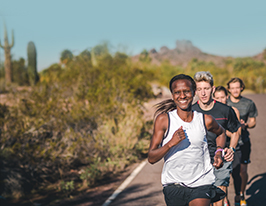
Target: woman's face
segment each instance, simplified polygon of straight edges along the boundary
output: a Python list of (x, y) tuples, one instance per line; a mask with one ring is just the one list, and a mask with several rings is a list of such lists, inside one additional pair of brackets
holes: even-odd
[(227, 102), (227, 97), (224, 91), (216, 91), (214, 94), (214, 98), (215, 100), (224, 104), (228, 103)]
[(181, 80), (177, 80), (172, 83), (172, 96), (175, 103), (181, 110), (186, 110), (191, 107), (194, 95), (193, 89), (192, 88), (192, 84), (189, 80), (185, 79), (179, 79)]

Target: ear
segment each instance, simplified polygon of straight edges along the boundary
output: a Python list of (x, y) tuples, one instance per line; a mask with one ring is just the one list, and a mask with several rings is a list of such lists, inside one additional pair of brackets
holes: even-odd
[(212, 95), (214, 92), (216, 87), (214, 86), (212, 86)]

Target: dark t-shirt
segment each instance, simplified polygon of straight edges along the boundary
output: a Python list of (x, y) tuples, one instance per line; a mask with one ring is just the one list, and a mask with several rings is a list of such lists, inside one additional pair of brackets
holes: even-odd
[[(236, 132), (241, 125), (237, 118), (236, 114), (232, 108), (226, 105), (221, 103), (214, 100), (214, 105), (212, 109), (207, 111), (201, 109), (198, 103), (198, 102), (192, 105), (192, 109), (196, 111), (200, 112), (204, 114), (212, 115), (214, 118), (224, 129), (229, 131), (233, 133)], [(212, 162), (213, 162), (213, 158), (215, 154), (216, 148), (216, 141), (217, 135), (208, 131), (207, 132), (207, 138), (208, 146)], [(228, 136), (226, 142), (226, 147), (228, 147), (230, 143), (230, 139)]]
[[(247, 98), (243, 97), (241, 97), (239, 102), (236, 103), (232, 102), (230, 98), (229, 97), (227, 102), (229, 106), (232, 106), (238, 109), (240, 114), (240, 119), (243, 119), (246, 123), (249, 117), (254, 117), (258, 116), (258, 112), (255, 103), (251, 100)], [(241, 137), (243, 142), (247, 142), (250, 140), (249, 137), (249, 133), (246, 127), (244, 130), (242, 128)]]

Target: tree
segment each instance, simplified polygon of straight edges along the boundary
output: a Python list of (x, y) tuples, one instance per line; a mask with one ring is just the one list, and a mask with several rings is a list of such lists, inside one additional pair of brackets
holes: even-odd
[(20, 85), (27, 85), (28, 83), (28, 77), (27, 70), (25, 66), (25, 59), (23, 58), (18, 59), (20, 60), (16, 60), (12, 61), (13, 76), (13, 80), (14, 82), (19, 84)]
[(92, 59), (91, 58), (91, 52), (90, 51), (86, 49), (87, 50), (82, 51), (79, 55), (79, 56), (88, 60)]
[(145, 48), (141, 53), (139, 57), (139, 60), (142, 62), (148, 62), (148, 64), (151, 60), (151, 59), (147, 50)]
[(66, 49), (62, 51), (61, 54), (60, 60), (62, 64), (66, 64), (72, 60), (74, 56), (72, 52), (70, 50)]

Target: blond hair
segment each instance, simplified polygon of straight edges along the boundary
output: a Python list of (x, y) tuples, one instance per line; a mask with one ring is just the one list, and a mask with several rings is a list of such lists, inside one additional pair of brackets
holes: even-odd
[(199, 71), (201, 72), (197, 72), (194, 76), (194, 78), (195, 82), (199, 82), (203, 81), (207, 82), (212, 86), (214, 85), (213, 78), (213, 77), (210, 72), (206, 71), (208, 72), (204, 71)]

